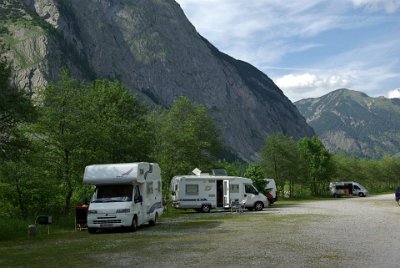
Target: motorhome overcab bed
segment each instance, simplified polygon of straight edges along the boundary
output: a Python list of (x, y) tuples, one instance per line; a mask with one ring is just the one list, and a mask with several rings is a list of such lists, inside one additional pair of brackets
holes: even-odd
[(107, 229), (124, 227), (128, 227), (134, 231), (139, 226), (145, 223), (155, 225), (159, 216), (163, 213), (162, 203), (161, 182), (160, 169), (158, 164), (141, 162), (141, 163), (106, 164), (98, 165), (90, 165), (85, 168), (83, 183), (88, 184), (95, 185), (96, 187), (88, 209), (87, 226), (90, 233), (93, 233), (100, 229)]
[(269, 205), (267, 197), (258, 191), (253, 185), (251, 179), (241, 177), (223, 176), (218, 176), (206, 174), (201, 174), (199, 175), (190, 175), (176, 176), (171, 180), (170, 189), (172, 196), (172, 204), (175, 208), (184, 209), (194, 209), (199, 212), (208, 212), (213, 208), (224, 209), (229, 208), (235, 203), (240, 202), (244, 208), (258, 211)]

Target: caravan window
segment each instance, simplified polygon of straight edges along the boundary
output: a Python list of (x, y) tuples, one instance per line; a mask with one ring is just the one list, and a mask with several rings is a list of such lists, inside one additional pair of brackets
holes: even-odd
[(198, 195), (199, 193), (199, 188), (197, 184), (187, 184), (186, 187), (186, 195)]
[(239, 193), (239, 184), (230, 184), (230, 193)]
[(245, 184), (245, 192), (248, 193), (255, 194), (259, 193), (257, 191), (252, 184)]

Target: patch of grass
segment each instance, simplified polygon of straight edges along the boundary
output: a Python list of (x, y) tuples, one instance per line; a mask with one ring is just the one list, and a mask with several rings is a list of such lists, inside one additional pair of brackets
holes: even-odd
[(28, 229), (28, 225), (31, 223), (27, 220), (23, 220), (14, 218), (10, 218), (0, 217), (0, 241), (5, 240), (9, 240), (17, 238), (24, 236), (27, 236)]

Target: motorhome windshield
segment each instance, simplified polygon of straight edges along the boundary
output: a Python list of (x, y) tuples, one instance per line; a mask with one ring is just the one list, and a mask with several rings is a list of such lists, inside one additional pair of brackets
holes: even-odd
[(92, 202), (102, 203), (103, 202), (123, 202), (132, 201), (132, 197), (133, 187), (132, 185), (104, 185), (100, 186), (97, 186)]

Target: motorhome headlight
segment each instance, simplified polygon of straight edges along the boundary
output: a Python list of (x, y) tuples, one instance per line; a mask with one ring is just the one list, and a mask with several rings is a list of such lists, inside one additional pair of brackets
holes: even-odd
[(116, 213), (130, 213), (130, 209), (128, 208), (124, 208), (126, 209), (117, 209)]
[(97, 214), (98, 213), (97, 210), (88, 210), (88, 214)]

